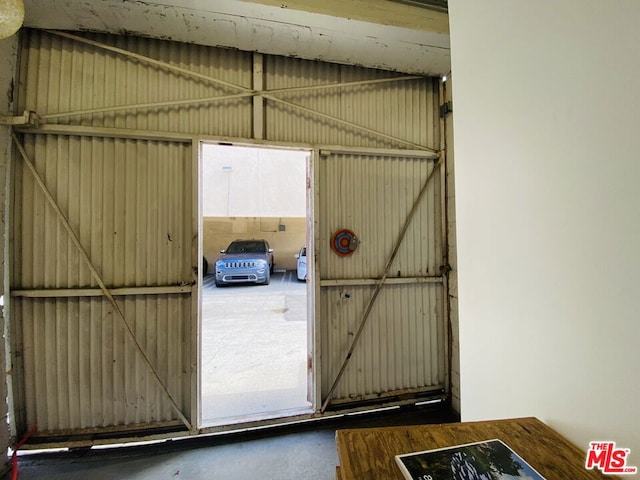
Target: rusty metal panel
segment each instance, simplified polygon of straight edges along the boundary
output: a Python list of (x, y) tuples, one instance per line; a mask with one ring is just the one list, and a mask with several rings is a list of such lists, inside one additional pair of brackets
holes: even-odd
[[(31, 174), (20, 160), (14, 165), (14, 192), (11, 291), (39, 291), (40, 298), (12, 297), (14, 351), (19, 363), (14, 385), (18, 425), (24, 429), (37, 422), (39, 435), (51, 435), (117, 426), (173, 424), (177, 417), (107, 301), (100, 296), (88, 298), (74, 296), (75, 289), (96, 287), (96, 282)], [(192, 282), (191, 251), (192, 166), (190, 144), (88, 137), (25, 135), (24, 144), (27, 152), (108, 288), (183, 285)], [(166, 295), (133, 295), (116, 298), (145, 353), (187, 416), (191, 405), (191, 292)], [(62, 298), (48, 298), (46, 291), (69, 289)]]
[[(184, 214), (191, 209), (191, 173), (190, 145), (171, 143), (88, 137), (29, 135), (25, 137), (25, 148), (43, 178), (108, 286), (113, 287), (127, 287), (173, 285), (191, 281), (191, 217)], [(97, 285), (86, 266), (80, 260), (70, 240), (29, 172), (18, 162), (16, 169), (14, 235), (13, 289), (52, 289), (93, 287)]]
[[(400, 138), (418, 145), (434, 147), (437, 141), (437, 123), (436, 107), (438, 92), (436, 79), (422, 77), (417, 79), (316, 90), (294, 91), (278, 94), (279, 98), (391, 136)], [(393, 148), (410, 148), (404, 144), (380, 137), (365, 131), (318, 117), (290, 106), (266, 100), (266, 136), (269, 140), (364, 147)], [(265, 60), (265, 86), (266, 90), (363, 81), (402, 76), (400, 74), (386, 71), (282, 57), (268, 56)]]
[[(356, 401), (376, 396), (383, 403), (384, 398), (398, 393), (417, 392), (443, 386), (445, 365), (443, 356), (444, 336), (442, 317), (442, 284), (385, 285), (345, 372), (332, 397), (334, 401)], [(322, 392), (327, 392), (337, 374), (366, 304), (374, 289), (370, 286), (344, 286), (340, 287), (321, 287), (321, 308), (323, 312), (320, 329), (324, 354), (322, 368)]]
[[(320, 195), (320, 251), (324, 254), (320, 268), (321, 278), (328, 279), (380, 278), (400, 231), (426, 179), (434, 168), (434, 162), (418, 158), (378, 157), (364, 154), (333, 154), (320, 159), (321, 190)], [(389, 277), (440, 276), (439, 268), (442, 263), (441, 218), (439, 168), (435, 172), (427, 188), (426, 197), (421, 204), (402, 244), (390, 272)], [(360, 242), (360, 247), (356, 253), (347, 257), (339, 257), (330, 251), (330, 240), (333, 233), (344, 227), (355, 232)]]
[[(117, 425), (126, 429), (178, 424), (175, 413), (151, 376), (114, 313), (108, 301), (101, 297), (79, 298), (18, 298), (12, 300), (12, 314), (21, 329), (21, 359), (24, 371), (19, 425), (28, 427), (37, 424), (37, 436), (68, 435), (86, 432), (101, 432)], [(191, 302), (189, 295), (134, 295), (117, 299), (151, 362), (184, 411), (189, 411), (190, 376), (183, 371), (189, 366), (190, 346), (189, 322), (181, 319), (189, 318)]]
[(177, 66), (185, 71), (195, 72), (199, 77), (147, 63), (125, 55), (38, 30), (30, 30), (23, 51), (25, 66), (22, 76), (28, 80), (21, 99), (24, 108), (35, 111), (48, 123), (120, 128), (249, 138), (251, 134), (252, 102), (250, 97), (150, 108), (127, 108), (115, 111), (58, 116), (63, 113), (118, 106), (129, 106), (161, 102), (208, 98), (239, 93), (239, 90), (202, 77), (207, 77), (247, 88), (252, 86), (252, 53), (130, 36), (117, 36), (82, 33), (84, 38)]
[[(446, 365), (445, 356), (444, 290), (440, 269), (443, 262), (440, 166), (423, 158), (377, 156), (370, 154), (330, 154), (321, 157), (319, 169), (319, 245), (316, 245), (320, 270), (320, 328), (322, 355), (321, 386), (324, 400), (341, 367), (375, 286), (358, 284), (357, 280), (380, 279), (407, 217), (423, 186), (430, 176), (427, 188), (389, 272), (390, 279), (403, 279), (406, 283), (383, 286), (344, 374), (332, 395), (333, 402), (353, 401), (376, 397), (380, 399), (400, 393), (426, 391), (444, 386)], [(344, 228), (352, 230), (360, 241), (359, 247), (350, 256), (340, 256), (331, 250), (331, 238), (334, 232)], [(432, 283), (418, 283), (425, 277), (431, 277)]]

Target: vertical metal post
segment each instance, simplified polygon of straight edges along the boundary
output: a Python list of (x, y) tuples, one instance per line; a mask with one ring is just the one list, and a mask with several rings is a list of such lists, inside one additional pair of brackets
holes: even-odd
[[(265, 134), (264, 129), (264, 97), (260, 95), (255, 95), (252, 97), (253, 107), (253, 139), (264, 139)], [(253, 91), (260, 91), (264, 90), (264, 75), (263, 68), (264, 58), (262, 54), (254, 53), (253, 56)]]
[[(441, 158), (441, 173), (440, 177), (441, 185), (441, 199), (442, 253), (441, 264), (443, 268), (441, 273), (443, 277), (443, 293), (442, 297), (443, 305), (443, 315), (442, 324), (444, 340), (445, 357), (446, 361), (444, 383), (447, 387), (447, 394), (450, 400), (451, 394), (452, 343), (449, 304), (449, 246), (448, 229), (447, 174), (446, 141), (446, 114), (444, 115), (439, 115), (439, 146)], [(438, 105), (441, 105), (447, 101), (444, 81), (441, 78), (439, 85)]]
[(200, 140), (193, 138), (191, 145), (191, 200), (192, 216), (191, 220), (192, 236), (192, 265), (196, 265), (194, 273), (196, 281), (191, 290), (191, 347), (190, 370), (191, 398), (191, 431), (196, 432), (201, 423), (201, 372), (200, 365), (202, 365), (201, 358), (202, 280), (203, 275), (202, 266), (203, 251), (202, 244), (202, 194), (201, 190), (202, 166), (201, 153), (202, 149)]

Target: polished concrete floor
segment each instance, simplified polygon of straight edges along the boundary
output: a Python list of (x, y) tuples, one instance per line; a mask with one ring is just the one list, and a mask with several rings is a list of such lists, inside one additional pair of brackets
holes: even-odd
[(19, 457), (19, 479), (78, 480), (107, 480), (124, 479), (141, 480), (180, 479), (199, 480), (204, 479), (227, 480), (334, 480), (338, 461), (335, 445), (335, 433), (337, 429), (448, 422), (457, 421), (457, 416), (442, 405), (428, 405), (381, 412), (348, 416), (323, 421), (257, 431), (170, 441), (150, 445), (51, 453), (24, 454)]

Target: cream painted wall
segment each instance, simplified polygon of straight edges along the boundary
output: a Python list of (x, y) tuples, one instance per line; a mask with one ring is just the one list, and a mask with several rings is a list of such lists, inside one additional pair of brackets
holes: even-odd
[(619, 446), (631, 449), (629, 464), (640, 466), (640, 187), (640, 87), (639, 35), (640, 1), (560, 0), (553, 2), (532, 2), (528, 0), (450, 0), (456, 167), (457, 244), (458, 248), (462, 417), (464, 421), (533, 415), (548, 423), (586, 451), (590, 440), (615, 440)]
[(306, 242), (306, 169), (310, 153), (306, 151), (203, 144), (203, 253), (209, 264), (209, 272), (213, 272), (213, 264), (220, 255), (219, 251), (226, 248), (231, 241), (238, 239), (266, 239), (273, 249), (276, 269), (296, 270), (297, 262), (294, 256)]
[(306, 172), (310, 151), (257, 147), (225, 146), (210, 144), (202, 144), (202, 177), (203, 181), (202, 198), (203, 216), (252, 217), (306, 217)]
[[(237, 217), (233, 218), (215, 217), (203, 217), (203, 254), (209, 263), (209, 272), (213, 272), (213, 265), (216, 259), (220, 257), (219, 250), (227, 248), (230, 242), (237, 239), (266, 239), (274, 250), (275, 269), (296, 270), (297, 260), (293, 257), (305, 243), (306, 233), (306, 218), (277, 218)], [(285, 231), (279, 231), (279, 225), (284, 225)]]

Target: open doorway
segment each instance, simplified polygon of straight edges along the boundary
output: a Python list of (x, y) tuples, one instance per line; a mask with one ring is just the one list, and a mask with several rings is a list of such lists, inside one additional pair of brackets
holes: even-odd
[(202, 143), (201, 149), (201, 198), (200, 241), (203, 259), (200, 320), (200, 371), (201, 427), (260, 421), (269, 418), (296, 415), (310, 411), (307, 364), (309, 339), (307, 281), (303, 272), (308, 238), (307, 172), (311, 153), (301, 150)]

